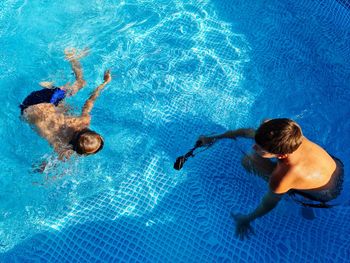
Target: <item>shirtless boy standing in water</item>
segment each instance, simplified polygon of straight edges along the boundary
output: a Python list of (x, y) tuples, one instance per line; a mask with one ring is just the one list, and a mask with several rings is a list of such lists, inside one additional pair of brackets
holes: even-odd
[[(278, 203), (284, 194), (297, 194), (311, 201), (307, 203), (297, 201), (305, 206), (316, 207), (329, 207), (328, 202), (336, 198), (341, 193), (344, 171), (342, 162), (338, 159), (329, 155), (326, 151), (316, 144), (307, 139), (302, 133), (300, 126), (295, 122), (289, 119), (274, 119), (263, 122), (256, 131), (252, 129), (241, 129), (230, 131), (220, 135), (211, 137), (200, 137), (199, 140), (203, 145), (212, 143), (219, 139), (226, 138), (235, 139), (238, 137), (255, 138), (255, 143), (253, 147), (255, 153), (245, 156), (242, 160), (242, 164), (247, 170), (260, 176), (269, 183), (269, 189), (262, 200), (260, 205), (253, 211), (247, 215), (231, 214), (236, 223), (236, 234), (241, 238), (247, 237), (252, 230), (250, 223), (257, 218), (262, 217), (273, 209)], [(270, 161), (271, 158), (276, 158), (277, 162)], [(315, 200), (319, 204), (314, 204)]]
[(84, 51), (79, 55), (75, 49), (65, 50), (66, 59), (71, 63), (76, 80), (72, 85), (67, 84), (59, 87), (48, 87), (38, 91), (33, 92), (20, 104), (21, 113), (26, 121), (34, 126), (40, 135), (50, 143), (58, 154), (60, 160), (68, 159), (74, 152), (83, 155), (95, 154), (103, 148), (103, 139), (99, 134), (89, 129), (91, 118), (90, 113), (93, 107), (95, 101), (106, 84), (111, 81), (111, 73), (107, 70), (104, 75), (104, 82), (95, 89), (85, 103), (83, 107), (81, 115), (77, 116), (68, 115), (64, 109), (63, 98), (75, 95), (86, 84), (83, 78), (83, 74), (80, 63), (78, 59), (86, 55)]

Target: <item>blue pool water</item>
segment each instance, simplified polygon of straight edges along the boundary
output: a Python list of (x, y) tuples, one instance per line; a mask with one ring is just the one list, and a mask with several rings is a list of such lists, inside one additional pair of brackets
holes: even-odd
[[(266, 189), (265, 182), (246, 173), (240, 166), (241, 153), (234, 142), (223, 141), (189, 161), (180, 173), (172, 168), (175, 158), (190, 148), (200, 134), (217, 133), (244, 126), (256, 127), (263, 118), (289, 117), (300, 123), (306, 135), (343, 160), (346, 170), (349, 165), (350, 141), (346, 135), (350, 128), (349, 86), (350, 66), (350, 19), (349, 2), (345, 0), (284, 1), (242, 0), (235, 1), (183, 0), (141, 0), (35, 1), (5, 0), (0, 2), (0, 82), (1, 90), (0, 133), (3, 141), (0, 145), (0, 262), (350, 262), (350, 249), (348, 219), (350, 212), (349, 201), (345, 197), (341, 206), (328, 210), (315, 210), (316, 218), (311, 221), (300, 216), (300, 207), (286, 198), (274, 211), (253, 223), (256, 235), (243, 242), (234, 236), (234, 224), (228, 215), (232, 211), (247, 213), (258, 204)], [(92, 128), (104, 135), (105, 148), (97, 155), (58, 164), (52, 149), (19, 116), (18, 104), (32, 91), (38, 89), (38, 82), (54, 80), (57, 86), (73, 80), (70, 67), (63, 55), (64, 48), (73, 46), (79, 48), (90, 47), (90, 55), (82, 60), (87, 87), (68, 101), (77, 113), (94, 87), (101, 83), (104, 69), (111, 68), (113, 80), (100, 96), (92, 112)], [(34, 169), (43, 159), (50, 162), (44, 174), (35, 173)], [(249, 147), (249, 142), (239, 141), (239, 147)]]

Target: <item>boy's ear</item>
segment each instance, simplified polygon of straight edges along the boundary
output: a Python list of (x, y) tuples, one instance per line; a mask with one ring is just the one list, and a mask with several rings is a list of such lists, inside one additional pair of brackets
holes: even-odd
[(288, 154), (278, 154), (277, 157), (277, 159), (283, 159), (288, 157)]

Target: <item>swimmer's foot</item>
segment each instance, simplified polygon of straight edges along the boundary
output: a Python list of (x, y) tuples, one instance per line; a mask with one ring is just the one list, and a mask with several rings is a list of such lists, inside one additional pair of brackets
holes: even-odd
[(308, 220), (314, 220), (316, 217), (312, 208), (308, 207), (301, 207), (301, 211), (300, 209), (301, 214), (303, 217), (304, 218)]
[(66, 48), (64, 51), (66, 60), (70, 61), (73, 60), (78, 60), (88, 55), (89, 51), (89, 47), (88, 49), (87, 47), (82, 50), (78, 50), (74, 48)]
[(39, 85), (44, 88), (51, 89), (53, 88), (54, 84), (54, 82), (44, 81), (42, 82), (40, 82)]

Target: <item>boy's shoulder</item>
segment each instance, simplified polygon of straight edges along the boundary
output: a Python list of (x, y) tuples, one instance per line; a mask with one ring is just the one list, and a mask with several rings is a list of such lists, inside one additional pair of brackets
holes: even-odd
[(278, 164), (275, 169), (271, 175), (269, 182), (269, 186), (271, 191), (277, 194), (282, 194), (287, 192), (291, 189), (293, 188), (295, 180), (295, 174), (293, 171), (294, 168), (290, 166), (285, 165), (282, 163), (278, 163)]

